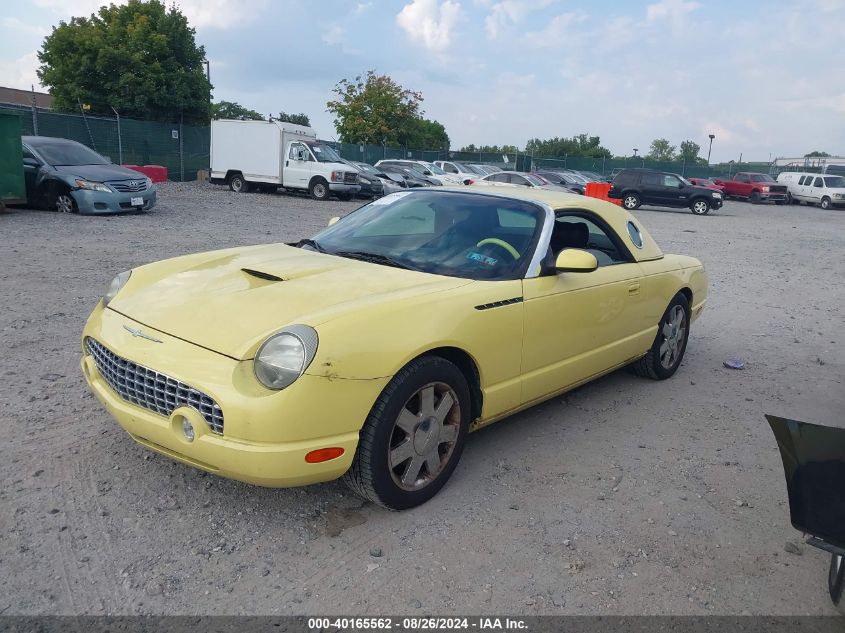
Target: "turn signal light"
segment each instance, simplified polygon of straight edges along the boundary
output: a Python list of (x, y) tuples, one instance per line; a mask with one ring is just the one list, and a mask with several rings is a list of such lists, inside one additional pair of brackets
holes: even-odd
[(339, 457), (344, 454), (345, 450), (340, 447), (332, 447), (328, 448), (325, 448), (314, 450), (305, 455), (305, 461), (308, 463), (321, 463)]

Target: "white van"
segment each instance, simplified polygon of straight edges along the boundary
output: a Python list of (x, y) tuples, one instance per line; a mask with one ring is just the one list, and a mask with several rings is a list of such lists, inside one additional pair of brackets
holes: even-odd
[(777, 178), (778, 182), (787, 186), (787, 198), (790, 203), (799, 203), (817, 204), (825, 210), (833, 206), (845, 206), (845, 176), (802, 172), (781, 172)]
[(251, 189), (266, 190), (279, 188), (307, 191), (317, 200), (326, 200), (332, 193), (342, 200), (350, 200), (360, 189), (357, 170), (345, 163), (333, 148), (318, 141), (312, 128), (285, 122), (273, 121), (213, 120), (211, 124), (211, 182), (228, 184), (232, 191), (243, 194)]

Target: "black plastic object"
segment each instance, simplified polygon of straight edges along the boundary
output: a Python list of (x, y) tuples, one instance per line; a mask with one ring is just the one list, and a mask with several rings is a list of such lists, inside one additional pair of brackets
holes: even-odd
[(770, 415), (766, 415), (780, 449), (786, 479), (792, 525), (798, 530), (816, 537), (838, 548), (845, 548), (845, 428), (836, 428), (812, 424)]

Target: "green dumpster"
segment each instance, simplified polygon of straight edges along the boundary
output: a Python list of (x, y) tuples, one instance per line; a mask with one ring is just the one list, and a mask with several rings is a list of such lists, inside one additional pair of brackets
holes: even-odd
[(4, 210), (6, 204), (22, 204), (26, 202), (25, 182), (23, 168), (20, 115), (14, 113), (0, 112), (0, 211)]

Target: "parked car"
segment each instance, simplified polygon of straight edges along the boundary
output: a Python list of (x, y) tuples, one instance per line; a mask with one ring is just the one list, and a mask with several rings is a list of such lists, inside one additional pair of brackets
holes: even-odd
[(578, 170), (578, 173), (582, 175), (589, 182), (603, 182), (605, 181), (604, 177), (599, 174), (595, 172), (582, 170)]
[(473, 185), (485, 186), (508, 187), (519, 187), (536, 188), (568, 193), (574, 193), (566, 187), (552, 183), (539, 176), (534, 174), (511, 171), (502, 171), (484, 177), (474, 181)]
[(582, 176), (566, 172), (548, 171), (542, 170), (533, 173), (547, 179), (550, 183), (560, 185), (579, 195), (584, 195), (587, 182)]
[(377, 169), (374, 166), (364, 162), (360, 162), (352, 161), (355, 166), (360, 170), (360, 172), (370, 178), (376, 178), (381, 182), (382, 188), (382, 195), (397, 192), (407, 188), (404, 176), (397, 174), (392, 175), (383, 170)]
[(316, 200), (326, 200), (333, 194), (344, 200), (349, 200), (359, 192), (358, 171), (349, 167), (333, 148), (317, 140), (316, 133), (312, 128), (281, 121), (225, 120), (212, 120), (211, 125), (211, 183), (226, 183), (234, 193), (246, 193), (252, 189), (263, 190), (283, 188), (298, 191), (306, 191)]
[(130, 211), (148, 211), (156, 205), (156, 188), (150, 179), (142, 173), (117, 165), (81, 143), (67, 139), (41, 136), (23, 136), (22, 141), (23, 166), (27, 203), (35, 207), (43, 207), (63, 213), (100, 214), (124, 213)]
[(781, 172), (777, 178), (777, 182), (787, 187), (787, 202), (799, 204), (802, 202), (820, 205), (824, 210), (833, 206), (845, 206), (845, 177), (837, 175), (824, 175), (815, 173), (797, 172)]
[(83, 330), (81, 369), (90, 389), (133, 440), (172, 459), (217, 475), (263, 486), (298, 486), (343, 477), (354, 491), (380, 505), (397, 510), (427, 502), (447, 481), (458, 464), (468, 433), (628, 364), (639, 375), (660, 380), (673, 376), (683, 360), (691, 325), (707, 303), (707, 276), (701, 263), (692, 257), (664, 254), (638, 220), (622, 208), (600, 200), (523, 187), (422, 189), (388, 195), (359, 208), (314, 236), (292, 244), (267, 244), (182, 256), (117, 274)]
[(613, 168), (605, 179), (606, 182), (612, 182), (615, 178), (624, 168)]
[(387, 164), (381, 164), (376, 168), (386, 173), (391, 179), (400, 178), (404, 181), (405, 188), (412, 188), (434, 186), (441, 186), (438, 181), (424, 175), (422, 171), (402, 166)]
[(457, 177), (465, 184), (467, 180), (474, 180), (487, 174), (485, 173), (481, 173), (474, 168), (455, 161), (434, 161), (434, 164), (445, 172)]
[[(363, 198), (375, 198), (384, 195), (385, 191), (383, 181), (376, 173), (370, 173), (358, 163), (342, 159), (343, 163), (347, 164), (358, 172), (358, 182), (360, 189), (356, 195)], [(364, 164), (372, 169), (373, 168), (365, 163)]]
[(725, 186), (725, 198), (742, 198), (747, 199), (753, 204), (769, 201), (779, 204), (785, 204), (787, 199), (787, 186), (778, 184), (776, 180), (767, 174), (748, 172), (738, 172), (730, 180), (714, 179), (714, 183)]
[(484, 164), (471, 164), (471, 166), (480, 169), (485, 175), (499, 172), (504, 171), (499, 167), (494, 165)]
[(717, 184), (716, 183), (713, 178), (700, 178), (690, 177), (686, 179), (693, 184), (717, 191), (718, 191), (724, 195), (725, 191), (725, 186)]
[(641, 168), (622, 169), (615, 177), (608, 192), (608, 198), (621, 199), (624, 207), (629, 210), (635, 210), (642, 204), (680, 208), (687, 207), (696, 215), (704, 215), (712, 209), (719, 209), (723, 203), (722, 193), (694, 185), (678, 174)]
[(432, 184), (437, 185), (458, 185), (463, 184), (460, 178), (450, 175), (435, 165), (424, 161), (393, 159), (386, 159), (376, 162), (375, 167), (382, 167), (387, 165), (401, 167), (418, 171), (420, 176), (427, 180)]

